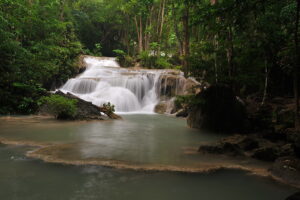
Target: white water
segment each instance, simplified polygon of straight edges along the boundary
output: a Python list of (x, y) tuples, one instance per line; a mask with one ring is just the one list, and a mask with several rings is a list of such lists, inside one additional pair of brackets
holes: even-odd
[(114, 105), (116, 112), (133, 113), (153, 113), (154, 107), (159, 101), (160, 91), (161, 87), (160, 83), (161, 81), (160, 76), (169, 72), (166, 70), (130, 70), (125, 68), (121, 68), (115, 60), (114, 58), (98, 58), (87, 57), (84, 60), (87, 65), (87, 69), (82, 74), (75, 78), (68, 80), (67, 83), (59, 89), (64, 92), (69, 92), (79, 97), (96, 105), (101, 106), (105, 103), (109, 102)]

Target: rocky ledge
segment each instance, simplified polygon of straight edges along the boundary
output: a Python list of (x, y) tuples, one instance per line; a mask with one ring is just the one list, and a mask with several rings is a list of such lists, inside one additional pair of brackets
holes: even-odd
[[(75, 99), (76, 101), (76, 110), (77, 110), (76, 114), (73, 119), (78, 120), (103, 120), (108, 118), (111, 119), (121, 119), (121, 117), (105, 107), (99, 107), (95, 105), (90, 102), (84, 100), (70, 93), (63, 93), (63, 92), (59, 90), (54, 93), (57, 95), (59, 95), (69, 99)], [(43, 106), (40, 110), (40, 114), (44, 115), (48, 115), (49, 113), (47, 106)]]
[(290, 130), (285, 133), (277, 133), (273, 132), (242, 135), (239, 134), (231, 136), (228, 136), (213, 144), (201, 145), (198, 150), (201, 153), (208, 154), (225, 154), (229, 156), (240, 157), (247, 157), (267, 162), (272, 162), (272, 166), (269, 170), (272, 177), (283, 182), (300, 188), (300, 162), (299, 155), (300, 134)]

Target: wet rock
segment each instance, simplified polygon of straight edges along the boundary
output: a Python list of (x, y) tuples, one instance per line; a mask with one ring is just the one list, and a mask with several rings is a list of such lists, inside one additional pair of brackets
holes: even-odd
[(77, 64), (76, 67), (76, 74), (82, 73), (86, 70), (87, 66), (87, 64), (84, 59), (87, 57), (91, 57), (90, 56), (84, 55), (80, 55), (78, 58)]
[(281, 179), (283, 182), (294, 185), (299, 187), (300, 185), (300, 161), (298, 158), (294, 157), (279, 157), (274, 163), (270, 169), (270, 172), (277, 178)]
[(224, 154), (232, 156), (239, 156), (244, 155), (242, 151), (238, 145), (236, 144), (226, 142), (224, 143), (220, 143), (216, 145), (203, 145), (199, 147), (198, 151), (203, 153), (218, 154)]
[(298, 193), (295, 193), (292, 195), (286, 198), (286, 200), (300, 200), (300, 192), (296, 192)]
[(234, 136), (223, 139), (215, 144), (211, 145), (203, 145), (199, 147), (198, 151), (201, 152), (215, 154), (225, 154), (233, 156), (240, 156), (244, 155), (243, 151), (238, 143), (239, 143), (239, 135), (235, 135), (237, 136)]
[(163, 97), (168, 98), (173, 97), (177, 95), (182, 95), (184, 92), (185, 78), (181, 76), (166, 74), (168, 75), (163, 75), (159, 78), (161, 79), (160, 82), (160, 96)]
[(259, 142), (253, 137), (246, 137), (243, 139), (238, 143), (241, 149), (243, 149), (245, 151), (249, 151), (255, 149), (259, 147)]
[(197, 94), (203, 89), (201, 88), (209, 85), (205, 83), (199, 83), (199, 82), (192, 78), (187, 78), (185, 84), (184, 96), (185, 95)]
[(166, 112), (167, 108), (166, 102), (161, 102), (159, 103), (155, 106), (154, 111), (155, 113), (164, 114)]
[(76, 105), (77, 109), (77, 113), (75, 117), (74, 116), (75, 119), (84, 120), (88, 119), (92, 120), (96, 119), (99, 120), (103, 120), (104, 118), (102, 114), (100, 113), (102, 113), (106, 114), (109, 118), (114, 119), (121, 119), (121, 117), (112, 112), (108, 110), (104, 107), (99, 107), (78, 97), (72, 94), (68, 93), (66, 94), (60, 91), (58, 91), (54, 94), (60, 95), (66, 98), (72, 99), (76, 99), (77, 101)]
[(189, 127), (203, 129), (220, 132), (227, 132), (231, 133), (237, 131), (243, 131), (246, 123), (246, 112), (245, 107), (236, 97), (232, 89), (225, 85), (214, 85), (196, 95), (196, 102), (190, 110), (187, 120)]
[(287, 144), (283, 145), (280, 149), (279, 157), (280, 155), (280, 157), (289, 156), (294, 156), (294, 148), (292, 144)]
[(187, 109), (183, 108), (184, 109), (180, 109), (176, 114), (176, 117), (187, 117), (188, 116), (188, 112)]
[(194, 79), (192, 78), (187, 78), (187, 79), (181, 75), (177, 73), (176, 74), (168, 72), (168, 74), (165, 74), (160, 77), (159, 91), (161, 97), (168, 98), (173, 97), (177, 95), (187, 95), (196, 94), (200, 92), (202, 87), (203, 87), (208, 84), (204, 83), (200, 83)]
[(241, 149), (238, 144), (235, 144), (227, 142), (223, 144), (222, 149), (224, 153), (225, 151), (225, 153), (230, 155), (237, 156), (244, 155), (242, 150)]
[(267, 161), (272, 161), (276, 160), (279, 156), (279, 152), (278, 147), (272, 146), (268, 146), (270, 147), (263, 147), (256, 149), (253, 153), (252, 157), (260, 160)]

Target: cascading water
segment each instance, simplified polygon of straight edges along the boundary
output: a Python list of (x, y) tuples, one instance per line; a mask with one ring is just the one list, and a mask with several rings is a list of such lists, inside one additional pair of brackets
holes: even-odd
[(156, 104), (159, 102), (160, 91), (159, 91), (161, 79), (160, 80), (161, 75), (167, 73), (167, 70), (132, 70), (120, 67), (114, 58), (100, 58), (86, 57), (84, 60), (88, 68), (82, 74), (75, 78), (70, 79), (60, 90), (65, 93), (69, 92), (79, 97), (96, 105), (101, 106), (105, 103), (109, 102), (115, 105), (116, 112), (129, 112), (152, 113)]

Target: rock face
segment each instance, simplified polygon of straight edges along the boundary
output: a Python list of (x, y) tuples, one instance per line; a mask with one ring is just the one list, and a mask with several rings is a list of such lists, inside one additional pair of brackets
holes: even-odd
[[(201, 88), (204, 84), (199, 83), (199, 82), (192, 78), (185, 78), (180, 71), (173, 70), (169, 70), (166, 74), (161, 75), (158, 86), (157, 90), (159, 94), (160, 98), (161, 101), (156, 105), (155, 110), (156, 113), (162, 114), (166, 113), (167, 114), (173, 114), (178, 112), (178, 111), (183, 108), (177, 108), (175, 104), (174, 105), (176, 95), (194, 95), (200, 92)], [(178, 116), (183, 117), (187, 117), (187, 110), (185, 109), (181, 110)]]
[(95, 105), (90, 102), (85, 101), (74, 95), (69, 93), (66, 94), (60, 91), (58, 91), (54, 94), (60, 95), (66, 98), (72, 99), (76, 99), (77, 101), (76, 105), (77, 109), (77, 113), (74, 119), (83, 120), (92, 120), (96, 119), (99, 120), (103, 120), (105, 117), (100, 113), (103, 113), (108, 117), (112, 119), (121, 119), (121, 117), (112, 112), (111, 112), (104, 107), (99, 107)]
[(170, 74), (166, 74), (161, 76), (160, 79), (160, 85), (159, 92), (161, 97), (171, 98), (177, 95), (183, 95), (196, 94), (201, 91), (200, 87), (201, 85), (199, 82), (192, 78), (186, 78), (179, 74), (176, 74), (172, 73)]
[(242, 131), (245, 125), (246, 121), (246, 111), (244, 106), (242, 102), (238, 100), (232, 90), (228, 86), (224, 85), (213, 85), (196, 95), (196, 100), (195, 105), (191, 107), (187, 120), (189, 127), (209, 130), (219, 132), (227, 132)]
[(154, 109), (155, 113), (162, 114), (164, 114), (166, 112), (167, 108), (167, 106), (165, 102), (161, 102), (157, 104)]

